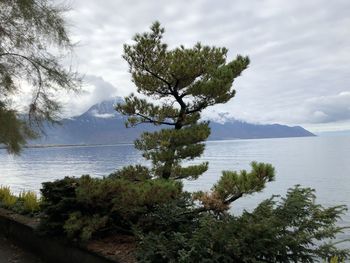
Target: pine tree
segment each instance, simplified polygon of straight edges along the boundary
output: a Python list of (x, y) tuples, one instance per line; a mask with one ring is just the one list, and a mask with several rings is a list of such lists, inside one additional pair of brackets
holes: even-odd
[(137, 97), (133, 94), (125, 98), (125, 104), (119, 104), (116, 109), (123, 114), (128, 115), (127, 126), (133, 126), (143, 123), (168, 126), (167, 128), (151, 133), (146, 131), (135, 143), (136, 148), (143, 151), (143, 156), (153, 162), (153, 171), (156, 176), (167, 179), (195, 179), (208, 169), (208, 163), (204, 163), (182, 167), (181, 162), (195, 159), (203, 153), (205, 146), (203, 142), (207, 139), (210, 133), (209, 122), (200, 120), (200, 113), (209, 106), (227, 102), (235, 96), (235, 91), (232, 87), (233, 81), (249, 66), (249, 58), (238, 55), (234, 60), (226, 62), (228, 49), (224, 48), (204, 46), (198, 42), (193, 48), (180, 47), (173, 49), (169, 49), (167, 44), (163, 42), (164, 29), (156, 21), (151, 27), (151, 32), (142, 34), (136, 34), (133, 45), (124, 45), (124, 59), (129, 63), (132, 80), (136, 85), (138, 93), (148, 96), (152, 101)]

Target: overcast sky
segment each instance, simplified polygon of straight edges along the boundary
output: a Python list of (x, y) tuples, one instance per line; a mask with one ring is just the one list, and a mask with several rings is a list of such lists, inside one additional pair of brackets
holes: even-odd
[(233, 59), (237, 54), (248, 55), (251, 60), (251, 65), (235, 83), (237, 94), (229, 103), (212, 108), (205, 112), (206, 117), (217, 118), (218, 114), (254, 123), (278, 123), (292, 125), (301, 125), (315, 132), (321, 131), (350, 129), (350, 0), (284, 0), (269, 0), (181, 1), (162, 1), (70, 0), (71, 11), (67, 13), (72, 39), (78, 43), (73, 60), (80, 72), (86, 75), (86, 93), (78, 96), (70, 96), (66, 100), (66, 112), (71, 115), (81, 113), (94, 103), (116, 96), (124, 96), (135, 91), (128, 72), (128, 66), (122, 58), (123, 43), (130, 42), (134, 34), (146, 31), (153, 22), (157, 20), (166, 28), (165, 40), (172, 47), (182, 44), (189, 48), (199, 41), (207, 45), (224, 46), (229, 49), (228, 59)]

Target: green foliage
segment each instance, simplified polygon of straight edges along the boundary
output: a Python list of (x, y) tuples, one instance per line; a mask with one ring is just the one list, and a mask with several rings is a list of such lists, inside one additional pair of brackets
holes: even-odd
[[(77, 238), (83, 240), (89, 239), (95, 234), (102, 233), (106, 228), (110, 231), (115, 230), (130, 232), (133, 225), (141, 224), (147, 214), (158, 205), (165, 203), (181, 194), (182, 190), (182, 184), (178, 182), (160, 179), (151, 180), (146, 178), (136, 182), (134, 177), (125, 174), (127, 170), (131, 171), (135, 168), (128, 167), (108, 178), (99, 179), (86, 176), (79, 178), (66, 178), (49, 183), (44, 183), (42, 191), (43, 200), (42, 205), (42, 210), (45, 215), (41, 223), (41, 230), (47, 233), (59, 235), (67, 235), (71, 238)], [(141, 166), (137, 168), (143, 170)]]
[[(333, 239), (343, 229), (335, 225), (337, 220), (344, 212), (346, 207), (340, 206), (325, 208), (315, 203), (315, 197), (313, 189), (296, 187), (288, 191), (287, 196), (279, 201), (273, 198), (264, 201), (252, 212), (245, 211), (241, 216), (234, 216), (226, 213), (219, 215), (208, 213), (197, 216), (198, 222), (189, 219), (187, 226), (175, 227), (166, 230), (162, 229), (139, 234), (140, 241), (137, 254), (140, 262), (262, 262), (315, 262), (323, 258), (331, 258), (335, 256), (339, 259), (345, 259), (349, 254), (348, 250), (337, 249), (332, 243), (323, 241)], [(183, 208), (182, 215), (192, 213)]]
[(0, 205), (5, 208), (12, 209), (15, 205), (17, 201), (17, 200), (16, 196), (13, 195), (9, 187), (3, 186), (1, 186), (0, 189)]
[(345, 263), (344, 259), (340, 259), (338, 256), (336, 256), (332, 257), (329, 261), (331, 263)]
[(9, 187), (4, 186), (0, 186), (0, 206), (13, 211), (17, 213), (30, 215), (34, 215), (34, 214), (39, 212), (40, 208), (40, 201), (35, 192), (31, 191), (23, 191), (17, 196), (12, 193)]
[(80, 212), (74, 212), (69, 215), (68, 220), (64, 223), (63, 228), (69, 239), (74, 239), (72, 238), (78, 237), (84, 241), (91, 239), (93, 233), (95, 233), (103, 228), (107, 225), (108, 221), (108, 216), (102, 216), (95, 214), (91, 217), (84, 215)]
[(110, 178), (114, 178), (125, 179), (131, 181), (143, 181), (151, 178), (150, 170), (146, 167), (141, 165), (134, 165), (136, 166), (131, 165), (129, 166), (123, 167), (123, 168), (109, 175)]
[[(133, 230), (138, 234), (149, 233), (155, 232), (156, 233), (172, 231), (175, 229), (180, 229), (185, 232), (191, 232), (198, 224), (199, 219), (201, 216), (197, 213), (195, 205), (191, 194), (187, 192), (183, 192), (176, 197), (168, 200), (167, 202), (158, 204), (151, 210), (148, 212), (146, 217), (142, 218), (138, 225), (135, 225)], [(191, 231), (188, 231), (188, 227), (192, 229)]]
[(205, 163), (188, 167), (182, 167), (181, 162), (185, 160), (192, 160), (202, 154), (205, 147), (203, 143), (208, 137), (210, 133), (208, 122), (200, 122), (200, 112), (210, 106), (221, 103), (225, 103), (235, 95), (235, 91), (232, 87), (233, 80), (240, 75), (242, 71), (248, 67), (249, 61), (247, 57), (238, 56), (234, 60), (226, 62), (227, 48), (203, 46), (198, 42), (193, 48), (186, 48), (182, 46), (170, 50), (162, 40), (164, 30), (157, 21), (152, 25), (150, 33), (138, 34), (134, 37), (135, 45), (124, 45), (124, 59), (128, 62), (133, 81), (137, 88), (138, 93), (143, 94), (157, 100), (160, 105), (138, 98), (133, 94), (125, 98), (125, 103), (117, 106), (117, 111), (129, 116), (126, 126), (133, 126), (143, 123), (151, 123), (155, 125), (168, 125), (174, 129), (166, 129), (153, 133), (145, 133), (135, 143), (136, 148), (142, 150), (146, 159), (152, 160), (154, 176), (166, 179), (170, 178), (175, 179), (195, 179), (207, 170), (209, 164)]
[(205, 193), (201, 192), (195, 193), (194, 197), (202, 203), (206, 209), (214, 211), (219, 212), (225, 211), (229, 209), (231, 203), (242, 197), (243, 195), (247, 195), (262, 191), (265, 187), (267, 182), (273, 181), (275, 176), (274, 168), (270, 164), (266, 164), (262, 163), (252, 162), (252, 171), (250, 172), (243, 170), (238, 173), (234, 171), (224, 171), (222, 176), (217, 183), (213, 187), (211, 193)]
[(42, 198), (41, 209), (44, 215), (41, 219), (41, 224), (40, 228), (42, 232), (54, 235), (58, 235), (63, 234), (63, 225), (66, 220), (68, 220), (70, 214), (79, 211), (79, 207), (76, 201), (76, 194), (75, 192), (80, 180), (76, 178), (65, 177), (65, 178), (61, 180), (57, 180), (53, 182), (47, 182), (43, 184), (41, 191)]
[[(192, 160), (203, 153), (205, 146), (202, 142), (209, 136), (210, 130), (207, 122), (202, 122), (204, 123), (190, 125), (178, 130), (174, 129), (164, 129), (158, 132), (151, 133), (147, 132), (142, 134), (141, 138), (135, 141), (135, 148), (145, 151), (143, 155), (146, 159), (152, 160), (153, 166), (153, 171), (156, 176), (160, 177), (169, 170), (173, 179), (180, 179), (184, 178), (191, 179), (195, 179), (207, 170), (208, 166), (207, 161), (199, 165), (193, 165), (186, 167), (181, 167), (180, 163), (183, 160)], [(172, 164), (169, 166), (164, 164)]]
[[(9, 152), (18, 153), (27, 140), (37, 137), (42, 130), (42, 123), (45, 119), (51, 122), (57, 122), (60, 106), (53, 94), (59, 90), (76, 90), (79, 80), (74, 72), (65, 69), (62, 65), (61, 60), (73, 46), (70, 41), (67, 33), (63, 16), (65, 9), (45, 0), (18, 0), (14, 1), (0, 0), (0, 143), (6, 146)], [(33, 90), (33, 96), (30, 100), (30, 104), (25, 107), (29, 115), (28, 119), (21, 116), (12, 102), (12, 96), (22, 91), (22, 86), (31, 86)]]
[(159, 179), (155, 180), (147, 180), (136, 183), (133, 181), (122, 179), (94, 179), (87, 177), (81, 179), (79, 186), (76, 191), (76, 197), (78, 202), (87, 206), (89, 206), (89, 212), (94, 211), (102, 213), (115, 213), (111, 216), (115, 216), (115, 220), (119, 220), (120, 225), (126, 224), (127, 225), (132, 222), (136, 222), (139, 216), (145, 213), (155, 205), (155, 204), (167, 202), (167, 200), (174, 198), (181, 193), (182, 186), (181, 183)]
[[(18, 153), (23, 145), (24, 145), (27, 139), (34, 139), (36, 136), (34, 132), (29, 128), (28, 123), (18, 118), (16, 111), (7, 109), (5, 104), (0, 99), (0, 144), (7, 145), (7, 149), (11, 152)], [(0, 88), (1, 90), (1, 83)]]
[(38, 212), (39, 212), (40, 208), (40, 200), (35, 192), (31, 191), (23, 191), (19, 194), (18, 201), (19, 204), (17, 210), (19, 210), (20, 213), (31, 214)]

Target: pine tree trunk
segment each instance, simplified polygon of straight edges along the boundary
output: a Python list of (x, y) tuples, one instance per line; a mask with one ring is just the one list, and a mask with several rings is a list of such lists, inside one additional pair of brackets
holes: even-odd
[[(171, 158), (169, 161), (165, 162), (163, 172), (162, 170), (162, 175), (161, 177), (165, 179), (169, 179), (171, 176), (171, 174), (174, 162), (174, 158)], [(183, 122), (185, 118), (185, 109), (182, 109), (180, 113), (174, 129), (176, 130), (180, 130), (183, 126)], [(171, 139), (170, 142), (169, 151), (171, 151), (173, 157), (175, 155), (176, 149), (175, 150), (173, 139)]]

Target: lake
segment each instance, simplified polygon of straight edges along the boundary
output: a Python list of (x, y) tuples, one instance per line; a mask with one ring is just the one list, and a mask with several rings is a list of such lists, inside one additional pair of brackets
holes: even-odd
[[(234, 213), (239, 213), (244, 209), (251, 210), (262, 200), (267, 198), (274, 194), (284, 195), (288, 188), (298, 184), (316, 189), (317, 201), (326, 206), (341, 204), (350, 205), (350, 136), (341, 136), (337, 137), (314, 137), (271, 139), (212, 141), (207, 142), (205, 153), (198, 161), (209, 161), (209, 170), (196, 181), (185, 181), (185, 188), (192, 191), (197, 190), (207, 190), (216, 182), (220, 175), (222, 170), (234, 170), (249, 169), (250, 161), (267, 162), (273, 164), (276, 169), (276, 181), (269, 183), (264, 191), (241, 199), (235, 202), (232, 211)], [(79, 176), (83, 174), (89, 174), (93, 176), (104, 176), (128, 164), (146, 164), (139, 152), (130, 144), (122, 145), (39, 148), (31, 148), (25, 149), (21, 156), (12, 156), (7, 154), (5, 150), (0, 149), (0, 184), (10, 186), (15, 193), (23, 189), (39, 191), (42, 182), (49, 181), (67, 176)], [(350, 213), (346, 213), (340, 225), (350, 225)], [(350, 237), (347, 233), (344, 237)]]

